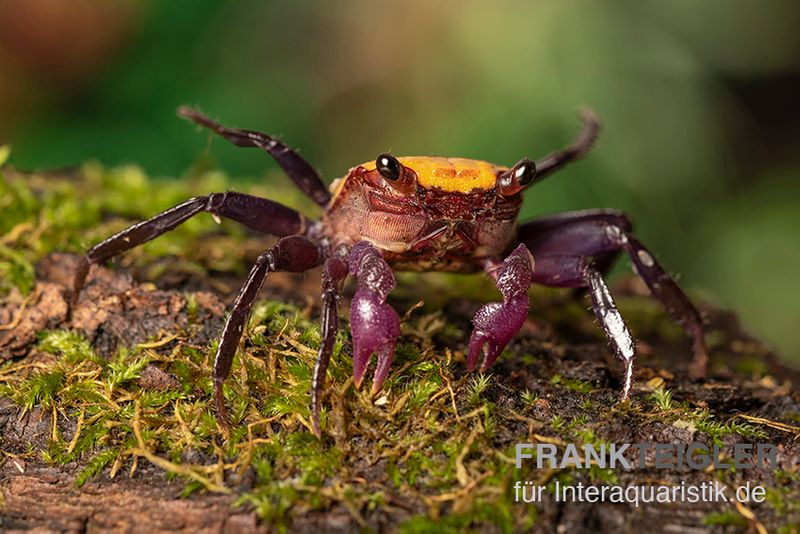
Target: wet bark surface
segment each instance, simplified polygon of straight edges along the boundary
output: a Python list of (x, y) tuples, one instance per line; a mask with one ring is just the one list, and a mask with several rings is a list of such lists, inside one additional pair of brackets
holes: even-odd
[[(712, 413), (717, 421), (730, 421), (744, 413), (749, 424), (765, 433), (765, 439), (749, 440), (731, 433), (720, 438), (726, 448), (737, 442), (767, 441), (778, 446), (778, 467), (729, 473), (723, 478), (727, 485), (749, 482), (782, 491), (782, 501), (746, 505), (743, 510), (731, 504), (653, 505), (566, 503), (547, 498), (537, 505), (530, 528), (543, 532), (650, 531), (688, 531), (711, 528), (721, 531), (754, 531), (781, 526), (797, 529), (798, 478), (800, 398), (797, 373), (781, 365), (770, 352), (743, 332), (732, 314), (708, 309), (709, 330), (715, 337), (709, 379), (694, 383), (687, 378), (688, 341), (660, 335), (644, 321), (636, 326), (640, 340), (634, 403), (645, 404), (643, 398), (658, 384), (667, 384), (674, 400)], [(31, 409), (26, 411), (8, 399), (0, 399), (0, 433), (2, 440), (0, 527), (5, 533), (33, 529), (41, 532), (132, 531), (243, 532), (272, 529), (249, 505), (236, 506), (237, 495), (252, 485), (246, 478), (226, 481), (234, 493), (197, 492), (186, 498), (180, 496), (186, 484), (141, 458), (132, 477), (122, 471), (112, 479), (106, 470), (78, 489), (74, 478), (86, 462), (82, 459), (62, 466), (49, 464), (31, 450), (47, 450), (56, 413), (58, 430), (67, 437), (76, 432), (75, 415)], [(519, 441), (565, 443), (577, 441), (563, 424), (580, 416), (595, 421), (594, 434), (611, 443), (640, 442), (689, 443), (698, 439), (696, 424), (660, 421), (653, 409), (635, 411), (617, 405), (619, 365), (609, 356), (605, 343), (588, 329), (554, 313), (562, 302), (559, 297), (534, 310), (509, 350), (518, 357), (504, 357), (495, 367), (484, 395), (498, 410), (490, 442), (499, 455)], [(149, 282), (137, 283), (125, 271), (94, 268), (77, 308), (68, 318), (66, 301), (77, 256), (53, 253), (37, 265), (37, 284), (29, 296), (11, 293), (0, 309), (0, 358), (24, 365), (54, 358), (35, 349), (39, 331), (55, 328), (71, 329), (84, 335), (100, 355), (107, 357), (119, 348), (166, 339), (157, 349), (170, 350), (169, 334), (181, 331), (181, 343), (204, 348), (218, 337), (232, 292), (219, 292), (219, 281), (190, 281), (165, 273), (160, 289)], [(459, 512), (460, 500), (480, 485), (481, 460), (468, 445), (460, 461), (459, 483), (434, 495), (390, 482), (389, 461), (368, 451), (360, 453), (358, 440), (349, 441), (344, 423), (331, 416), (332, 445), (346, 447), (351, 479), (383, 493), (383, 505), (352, 510), (345, 502), (334, 502), (325, 508), (290, 512), (291, 531), (350, 531), (364, 527), (385, 532), (415, 516), (440, 517)], [(459, 327), (461, 334), (443, 333), (434, 338), (434, 348), (464, 351), (470, 318), (478, 305), (465, 297), (443, 297), (443, 319)], [(620, 484), (699, 483), (715, 480), (714, 472), (669, 469), (618, 472)], [(302, 305), (315, 297), (316, 277), (287, 276), (270, 279), (270, 298), (284, 297)], [(138, 378), (139, 387), (166, 390), (177, 387), (177, 378), (150, 364)], [(399, 291), (397, 309), (409, 309), (416, 291), (435, 290), (423, 285)], [(524, 473), (521, 477), (547, 484), (559, 473), (552, 469)], [(456, 391), (453, 403), (463, 416), (468, 411), (463, 391)], [(475, 518), (466, 526), (483, 532), (499, 529)], [(532, 407), (522, 405), (520, 391), (536, 392)], [(633, 281), (618, 288), (623, 294), (636, 294), (638, 286)], [(754, 371), (739, 363), (760, 360), (764, 367)], [(494, 493), (498, 499), (509, 490), (497, 487)], [(722, 513), (717, 525), (708, 519)], [(489, 501), (494, 489), (485, 488)], [(533, 362), (523, 357), (535, 353)]]

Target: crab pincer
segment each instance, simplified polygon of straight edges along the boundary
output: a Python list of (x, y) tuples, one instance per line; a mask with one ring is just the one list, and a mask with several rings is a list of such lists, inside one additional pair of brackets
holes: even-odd
[(388, 374), (394, 355), (397, 338), (400, 334), (399, 318), (396, 312), (386, 301), (389, 293), (395, 286), (395, 279), (391, 269), (377, 249), (370, 242), (362, 241), (353, 246), (349, 258), (349, 269), (351, 274), (357, 278), (358, 286), (351, 303), (351, 331), (353, 342), (353, 359), (354, 381), (356, 388), (360, 386), (372, 355), (377, 353), (378, 361), (373, 381), (372, 394), (377, 393), (381, 388)]
[(479, 370), (484, 371), (492, 365), (505, 347), (521, 328), (527, 316), (529, 306), (527, 292), (532, 282), (534, 261), (532, 256), (524, 244), (519, 244), (497, 270), (489, 273), (496, 275), (496, 286), (503, 296), (503, 302), (491, 302), (480, 307), (473, 319), (474, 329), (470, 339), (467, 361), (467, 369), (473, 371), (478, 362), (479, 356), (483, 351), (484, 357)]

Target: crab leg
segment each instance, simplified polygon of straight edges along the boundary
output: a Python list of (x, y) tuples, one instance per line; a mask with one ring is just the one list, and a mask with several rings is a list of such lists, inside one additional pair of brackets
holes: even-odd
[(528, 187), (560, 169), (567, 164), (581, 158), (592, 148), (593, 144), (597, 137), (600, 129), (600, 122), (596, 115), (588, 108), (583, 108), (580, 113), (583, 123), (582, 128), (574, 142), (564, 149), (550, 153), (535, 162), (536, 169), (536, 173), (535, 177)]
[[(630, 220), (620, 213), (586, 212), (575, 212), (572, 220), (562, 220), (561, 224), (542, 230), (542, 223), (535, 221), (520, 228), (520, 239), (528, 245), (537, 258), (537, 268), (533, 281), (547, 285), (562, 287), (588, 287), (592, 295), (595, 310), (607, 334), (611, 331), (621, 331), (623, 323), (617, 320), (618, 312), (603, 314), (603, 309), (614, 304), (606, 290), (600, 287), (602, 277), (591, 264), (591, 257), (605, 258), (608, 254), (621, 250), (627, 252), (637, 272), (642, 278), (654, 296), (659, 299), (673, 318), (680, 323), (692, 338), (694, 356), (690, 369), (692, 376), (701, 377), (706, 373), (707, 355), (703, 334), (703, 323), (699, 312), (675, 282), (647, 250), (632, 234)], [(609, 335), (618, 356), (625, 360), (624, 335), (615, 336)], [(597, 303), (606, 300), (607, 307)]]
[(228, 375), (250, 310), (267, 275), (273, 271), (304, 272), (320, 264), (320, 254), (316, 245), (302, 236), (283, 237), (271, 248), (260, 255), (251, 270), (235, 301), (232, 309), (223, 329), (215, 357), (212, 375), (217, 418), (223, 426), (228, 427), (229, 424), (225, 407), (222, 386)]
[(353, 358), (354, 380), (356, 387), (360, 386), (372, 354), (377, 353), (378, 360), (372, 387), (373, 394), (379, 391), (388, 374), (396, 346), (396, 340), (400, 333), (399, 318), (396, 312), (386, 302), (386, 298), (395, 285), (395, 279), (391, 269), (379, 251), (370, 242), (362, 241), (352, 247), (348, 260), (350, 273), (357, 278), (357, 289), (351, 302), (351, 332), (353, 340)]
[(91, 265), (103, 263), (112, 257), (153, 239), (173, 229), (200, 212), (208, 212), (215, 216), (229, 218), (253, 229), (276, 236), (285, 236), (305, 232), (305, 218), (294, 210), (273, 201), (250, 195), (234, 192), (226, 192), (193, 198), (144, 221), (138, 223), (104, 240), (91, 248), (81, 260), (75, 275), (70, 303), (71, 309), (76, 305)]
[(577, 210), (560, 212), (542, 216), (524, 223), (520, 228), (520, 240), (532, 239), (558, 227), (579, 222), (590, 221), (604, 221), (618, 226), (628, 232), (633, 231), (633, 224), (629, 216), (620, 210), (608, 208)]
[(484, 371), (493, 364), (510, 340), (521, 328), (527, 316), (529, 303), (527, 292), (532, 282), (534, 263), (533, 258), (524, 244), (520, 244), (505, 260), (500, 267), (495, 270), (488, 264), (486, 270), (496, 279), (496, 286), (503, 296), (503, 303), (494, 302), (483, 305), (476, 313), (473, 319), (474, 329), (470, 339), (466, 366), (470, 371), (474, 369), (482, 351), (484, 356), (480, 369)]
[(633, 339), (615, 303), (608, 287), (601, 273), (594, 268), (582, 266), (579, 261), (577, 268), (582, 269), (584, 278), (588, 285), (592, 303), (592, 307), (607, 337), (611, 341), (616, 357), (622, 361), (625, 367), (621, 399), (628, 398), (632, 384), (633, 366), (635, 355), (635, 348)]
[(276, 138), (260, 132), (226, 127), (191, 108), (183, 106), (177, 110), (178, 115), (213, 131), (238, 147), (255, 147), (260, 148), (269, 153), (287, 174), (305, 194), (321, 206), (326, 206), (330, 199), (330, 194), (324, 185), (318, 172), (295, 150)]
[(321, 342), (312, 377), (311, 402), (311, 413), (312, 425), (314, 432), (317, 436), (321, 436), (320, 423), (320, 403), (321, 397), (338, 327), (338, 302), (340, 295), (340, 287), (347, 274), (348, 269), (346, 264), (337, 258), (329, 258), (324, 263), (322, 273), (322, 307)]
[[(627, 232), (631, 232), (634, 228), (631, 219), (624, 213), (616, 209), (601, 208), (561, 212), (540, 217), (524, 224), (520, 230), (525, 234), (520, 237), (523, 242), (547, 231), (562, 225), (581, 221), (604, 220), (614, 224)], [(598, 254), (593, 257), (592, 266), (605, 277), (621, 254), (622, 249), (616, 249), (611, 251)], [(587, 291), (589, 287), (580, 287), (575, 289), (575, 296), (582, 297)]]

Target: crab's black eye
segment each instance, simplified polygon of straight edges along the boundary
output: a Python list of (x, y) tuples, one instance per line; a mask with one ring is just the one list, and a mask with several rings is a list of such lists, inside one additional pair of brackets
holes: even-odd
[(396, 181), (401, 177), (403, 168), (400, 162), (393, 156), (387, 153), (385, 153), (378, 156), (376, 160), (376, 168), (381, 175), (386, 179), (392, 181)]
[(532, 160), (524, 159), (516, 164), (512, 172), (515, 180), (519, 184), (524, 186), (530, 183), (535, 176), (537, 171), (535, 163)]
[(521, 160), (510, 169), (498, 175), (496, 184), (498, 193), (505, 197), (510, 197), (519, 193), (535, 179), (537, 172), (536, 164), (532, 161), (526, 158)]

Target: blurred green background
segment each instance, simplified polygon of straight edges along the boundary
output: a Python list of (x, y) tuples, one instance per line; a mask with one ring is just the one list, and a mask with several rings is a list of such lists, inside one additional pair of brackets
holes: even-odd
[(235, 179), (285, 180), (266, 156), (213, 140), (174, 116), (178, 104), (194, 104), (225, 123), (279, 134), (311, 160), (329, 180), (381, 152), (466, 156), (510, 165), (525, 156), (534, 158), (567, 143), (578, 129), (577, 106), (591, 105), (605, 122), (601, 141), (590, 158), (528, 191), (523, 215), (592, 207), (618, 207), (633, 214), (641, 237), (689, 290), (740, 313), (747, 329), (773, 343), (785, 361), (800, 363), (800, 327), (798, 323), (800, 194), (800, 4), (794, 0), (753, 2), (749, 0), (594, 2), (549, 1), (496, 3), (448, 0), (289, 2), (186, 0), (0, 0), (0, 141), (13, 144), (11, 164), (24, 169), (70, 166), (94, 158), (108, 165), (133, 161), (152, 175), (177, 177), (208, 156)]

